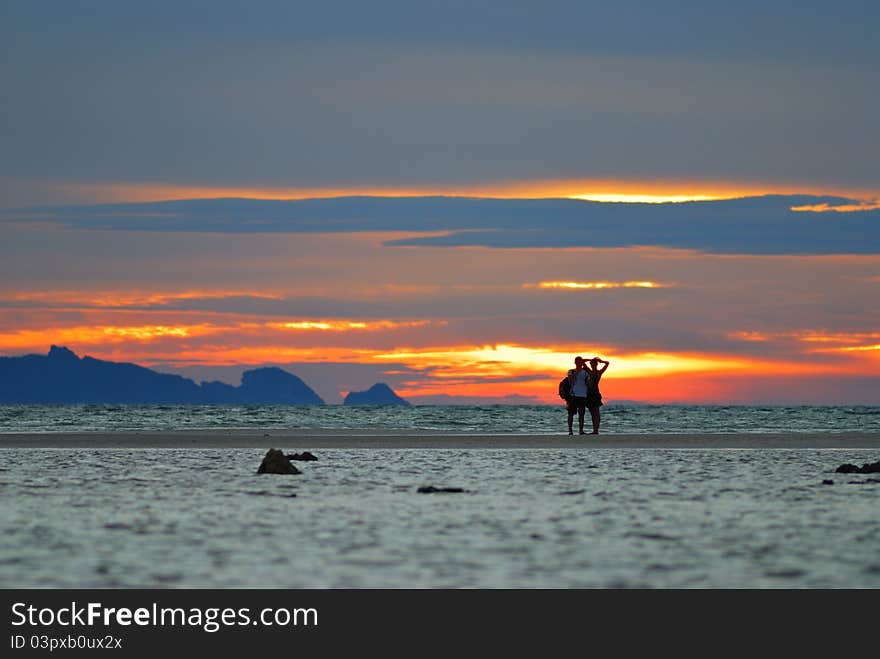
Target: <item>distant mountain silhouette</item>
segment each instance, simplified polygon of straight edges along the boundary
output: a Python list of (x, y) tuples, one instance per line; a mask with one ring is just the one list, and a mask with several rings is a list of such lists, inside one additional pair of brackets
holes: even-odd
[(386, 383), (378, 383), (371, 386), (367, 391), (351, 392), (344, 398), (343, 405), (397, 405), (408, 406), (410, 403), (396, 394)]
[(81, 358), (67, 348), (52, 345), (47, 356), (0, 357), (0, 403), (95, 403), (142, 404), (324, 404), (323, 400), (297, 376), (278, 368), (261, 368), (244, 372), (239, 388), (220, 382), (204, 382), (200, 384), (178, 375), (160, 373), (134, 364), (105, 361), (86, 356)]
[(266, 404), (324, 404), (323, 400), (308, 385), (295, 375), (276, 367), (266, 367), (244, 372), (242, 376), (242, 385), (237, 389), (241, 403)]

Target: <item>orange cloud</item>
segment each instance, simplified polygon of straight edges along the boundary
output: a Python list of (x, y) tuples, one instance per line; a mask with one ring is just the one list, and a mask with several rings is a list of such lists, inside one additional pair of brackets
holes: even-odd
[(855, 343), (872, 339), (880, 339), (880, 333), (875, 332), (863, 333), (859, 332), (853, 333), (831, 333), (806, 332), (795, 335), (800, 341), (810, 343)]
[(845, 352), (855, 352), (876, 351), (880, 351), (880, 344), (875, 344), (873, 345), (851, 346), (832, 349), (832, 351)]
[(222, 328), (206, 325), (173, 326), (161, 325), (140, 325), (136, 326), (84, 326), (49, 328), (35, 330), (25, 329), (9, 332), (0, 332), (0, 350), (7, 352), (31, 349), (41, 350), (53, 343), (75, 346), (84, 345), (98, 345), (133, 341), (138, 342), (151, 341), (163, 337), (188, 338), (212, 334), (222, 331)]
[(265, 299), (283, 299), (282, 295), (273, 293), (245, 291), (188, 290), (176, 292), (133, 292), (111, 291), (36, 291), (16, 293), (7, 298), (18, 302), (39, 302), (44, 304), (107, 308), (150, 306), (163, 305), (177, 300), (198, 299), (220, 299), (238, 297), (251, 297)]
[(753, 331), (742, 331), (727, 333), (728, 338), (736, 340), (751, 342), (761, 342), (787, 340), (807, 344), (845, 344), (832, 347), (817, 347), (806, 350), (806, 354), (829, 352), (850, 352), (875, 350), (876, 346), (872, 342), (880, 338), (880, 332), (830, 332), (815, 330), (802, 330), (794, 332), (778, 332), (764, 333)]
[(341, 332), (354, 330), (375, 331), (390, 329), (394, 329), (420, 327), (435, 324), (444, 325), (445, 321), (431, 321), (427, 320), (411, 321), (393, 321), (389, 320), (367, 321), (325, 320), (305, 320), (288, 322), (267, 323), (268, 327), (285, 330), (309, 330)]
[(856, 212), (874, 210), (880, 209), (880, 201), (875, 200), (873, 201), (867, 201), (856, 204), (850, 204), (830, 205), (825, 203), (814, 205), (795, 206), (790, 209), (796, 212), (815, 212), (819, 213), (830, 212)]
[(107, 327), (102, 329), (105, 336), (114, 337), (130, 338), (138, 340), (149, 340), (163, 336), (188, 337), (192, 335), (192, 329), (183, 327), (151, 326), (143, 326), (139, 327)]
[(773, 335), (768, 334), (755, 331), (740, 331), (736, 332), (730, 332), (726, 335), (729, 339), (750, 342), (765, 342), (771, 339)]
[[(0, 332), (0, 351), (15, 352), (26, 350), (42, 351), (49, 345), (56, 344), (100, 350), (106, 344), (154, 342), (159, 339), (187, 339), (228, 336), (241, 342), (242, 337), (246, 335), (258, 338), (269, 345), (268, 352), (288, 349), (275, 347), (273, 338), (290, 331), (305, 332), (377, 332), (445, 324), (445, 322), (424, 320), (410, 321), (372, 320), (368, 321), (330, 320), (302, 320), (286, 322), (272, 322), (245, 320), (234, 314), (207, 314), (215, 320), (209, 323), (160, 323), (71, 325), (44, 326), (38, 329), (25, 328)], [(262, 349), (244, 346), (231, 351), (237, 354), (248, 354)], [(170, 314), (179, 318), (193, 317), (193, 314)], [(229, 354), (230, 348), (223, 345), (222, 351)], [(201, 350), (210, 351), (210, 346), (204, 346)]]

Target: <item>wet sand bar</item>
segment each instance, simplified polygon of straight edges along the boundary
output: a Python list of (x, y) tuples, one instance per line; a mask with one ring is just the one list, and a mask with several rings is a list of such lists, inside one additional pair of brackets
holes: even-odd
[(574, 436), (563, 434), (467, 434), (412, 431), (331, 431), (266, 429), (252, 430), (117, 432), (27, 433), (0, 434), (0, 448), (84, 448), (107, 449), (182, 448), (279, 448), (293, 450), (331, 448), (372, 449), (477, 449), (596, 448), (759, 449), (880, 449), (880, 433), (759, 433), (609, 434)]

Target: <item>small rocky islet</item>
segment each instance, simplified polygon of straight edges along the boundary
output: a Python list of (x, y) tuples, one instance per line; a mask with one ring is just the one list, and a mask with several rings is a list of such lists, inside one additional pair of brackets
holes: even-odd
[[(257, 474), (270, 474), (297, 475), (303, 473), (291, 462), (296, 461), (317, 461), (318, 459), (315, 455), (308, 451), (300, 453), (286, 454), (282, 449), (270, 448), (264, 456), (257, 470)], [(426, 494), (435, 493), (463, 493), (468, 491), (462, 488), (454, 487), (423, 486), (416, 489), (418, 493)]]
[[(864, 463), (861, 467), (850, 463), (842, 464), (835, 469), (835, 473), (850, 474), (857, 474), (880, 473), (880, 460), (872, 463)], [(849, 484), (873, 484), (880, 483), (880, 479), (869, 478), (863, 481), (849, 481)], [(834, 481), (830, 479), (826, 479), (822, 481), (822, 485), (834, 485)]]

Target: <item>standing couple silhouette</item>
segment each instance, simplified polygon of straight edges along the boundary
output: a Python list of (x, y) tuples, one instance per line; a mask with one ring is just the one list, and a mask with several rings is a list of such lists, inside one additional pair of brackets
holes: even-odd
[(589, 408), (593, 429), (591, 434), (599, 434), (600, 416), (599, 408), (603, 405), (599, 385), (602, 375), (609, 366), (609, 362), (598, 357), (593, 357), (588, 363), (580, 355), (574, 358), (575, 368), (568, 371), (569, 387), (570, 394), (567, 400), (568, 423), (569, 436), (573, 434), (573, 420), (576, 412), (578, 416), (579, 426), (579, 434), (585, 434), (584, 427), (585, 411)]

